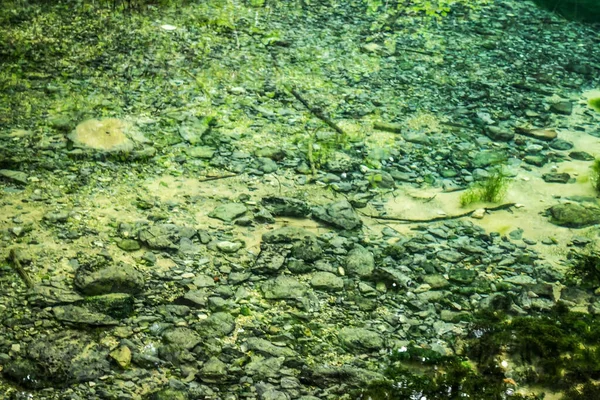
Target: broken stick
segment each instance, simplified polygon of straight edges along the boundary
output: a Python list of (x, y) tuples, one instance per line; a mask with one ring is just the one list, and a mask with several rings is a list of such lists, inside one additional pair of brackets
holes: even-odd
[(308, 102), (295, 88), (291, 88), (290, 91), (293, 96), (299, 101), (313, 114), (324, 122), (335, 131), (339, 134), (346, 136), (346, 133), (334, 122), (328, 117), (318, 108), (311, 106)]

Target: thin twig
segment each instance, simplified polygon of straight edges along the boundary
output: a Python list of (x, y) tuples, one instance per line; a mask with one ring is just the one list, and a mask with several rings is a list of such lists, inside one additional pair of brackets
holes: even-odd
[(324, 122), (335, 131), (339, 134), (343, 136), (347, 136), (345, 132), (334, 122), (328, 117), (318, 108), (311, 106), (308, 102), (295, 88), (291, 88), (290, 93), (299, 101), (313, 114)]
[[(456, 215), (442, 216), (429, 219), (407, 219), (389, 216), (378, 216), (366, 214), (359, 211), (361, 214), (374, 219), (380, 220), (401, 222), (408, 223), (427, 223), (456, 219), (464, 217), (469, 216), (474, 213), (478, 209)], [(483, 209), (487, 212), (494, 211), (505, 209), (509, 209), (516, 205), (513, 203), (507, 203), (494, 207), (487, 207)]]
[(229, 174), (231, 175), (215, 176), (211, 177), (207, 177), (203, 179), (198, 180), (198, 182), (204, 182), (217, 180), (229, 178), (238, 176), (241, 174)]

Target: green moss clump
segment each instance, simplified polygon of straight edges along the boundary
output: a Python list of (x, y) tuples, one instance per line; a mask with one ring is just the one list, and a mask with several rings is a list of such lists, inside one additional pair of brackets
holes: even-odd
[[(481, 400), (498, 400), (503, 398), (509, 386), (504, 380), (504, 375), (499, 368), (484, 375), (476, 371), (465, 359), (455, 356), (445, 356), (430, 350), (411, 345), (401, 351), (396, 351), (392, 353), (389, 360), (391, 364), (385, 374), (388, 380), (373, 383), (361, 391), (353, 398), (378, 400), (402, 400), (414, 398), (449, 399), (474, 398)], [(514, 394), (510, 399), (521, 400), (536, 400), (542, 397)]]
[(596, 158), (592, 164), (590, 168), (591, 169), (590, 176), (590, 183), (591, 181), (593, 187), (596, 191), (600, 193), (600, 159)]
[[(581, 313), (570, 312), (566, 306), (559, 304), (554, 309), (539, 316), (516, 317), (512, 318), (503, 313), (489, 311), (476, 313), (471, 324), (471, 333), (466, 342), (465, 358), (461, 356), (446, 356), (426, 348), (411, 345), (391, 353), (386, 360), (385, 380), (373, 383), (357, 392), (353, 398), (379, 400), (396, 400), (413, 398), (450, 399), (472, 398), (482, 400), (498, 400), (506, 398), (506, 391), (512, 387), (499, 363), (499, 359), (508, 360), (511, 365), (517, 366), (514, 377), (522, 385), (535, 385), (563, 391), (563, 400), (599, 398), (600, 387), (597, 383), (600, 377), (600, 317)], [(528, 395), (516, 393), (510, 399), (542, 400), (545, 394)], [(471, 366), (471, 362), (477, 362), (477, 370)]]
[(588, 22), (600, 22), (600, 3), (596, 0), (534, 0), (535, 3), (566, 18), (566, 19), (583, 21)]
[(598, 98), (592, 98), (588, 100), (588, 105), (597, 111), (600, 112), (600, 97), (596, 97)]
[[(568, 311), (566, 306), (558, 305), (547, 315), (536, 317), (517, 317), (510, 319), (505, 314), (488, 315), (480, 314), (477, 321), (473, 326), (473, 333), (468, 352), (469, 357), (477, 362), (482, 374), (497, 367), (497, 360), (499, 356), (510, 358), (514, 364), (520, 362), (524, 383), (541, 385), (558, 390), (568, 390), (579, 385), (589, 384), (600, 378), (600, 349), (598, 345), (600, 338), (600, 317)], [(564, 400), (573, 398), (566, 396)]]
[(567, 273), (568, 277), (577, 284), (587, 287), (596, 287), (600, 285), (600, 253), (593, 250), (581, 252), (572, 251), (567, 255), (571, 263), (570, 267)]
[(471, 186), (460, 198), (460, 203), (462, 207), (479, 202), (498, 202), (502, 200), (506, 193), (508, 187), (509, 179), (502, 171), (500, 167), (493, 171), (490, 176), (480, 182), (478, 182)]

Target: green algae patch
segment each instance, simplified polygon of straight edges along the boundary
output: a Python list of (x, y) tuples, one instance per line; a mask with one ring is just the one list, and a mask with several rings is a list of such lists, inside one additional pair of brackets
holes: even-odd
[(592, 98), (588, 100), (588, 105), (595, 110), (595, 111), (600, 112), (600, 97), (595, 97), (597, 98)]
[[(538, 316), (510, 316), (501, 312), (489, 311), (476, 313), (471, 320), (468, 338), (462, 344), (465, 350), (457, 351), (455, 355), (445, 355), (431, 349), (415, 345), (410, 345), (391, 351), (386, 360), (385, 380), (371, 383), (368, 387), (360, 390), (356, 398), (377, 400), (384, 399), (432, 398), (439, 399), (475, 398), (483, 400), (501, 399), (511, 392), (511, 399), (542, 400), (545, 396), (542, 390), (562, 393), (562, 400), (571, 399), (599, 398), (600, 388), (596, 383), (600, 376), (600, 317), (593, 315), (569, 311), (565, 305), (559, 304), (550, 311)], [(525, 386), (543, 388), (533, 393), (525, 393), (516, 389)]]

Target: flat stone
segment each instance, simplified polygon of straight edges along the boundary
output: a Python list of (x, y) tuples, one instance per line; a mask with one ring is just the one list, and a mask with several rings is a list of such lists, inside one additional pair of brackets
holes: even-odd
[(569, 153), (569, 157), (575, 160), (584, 161), (592, 161), (596, 158), (590, 154), (584, 151), (574, 151)]
[(27, 184), (28, 182), (28, 175), (25, 173), (20, 171), (16, 171), (5, 169), (0, 169), (0, 176), (6, 179), (7, 180), (23, 184)]
[(564, 204), (559, 204), (552, 207), (548, 210), (551, 217), (550, 222), (556, 225), (573, 228), (581, 228), (598, 224), (600, 223), (600, 208), (593, 206), (586, 206), (576, 203), (566, 203)]
[(342, 279), (334, 274), (329, 272), (316, 272), (310, 282), (310, 283), (313, 288), (333, 292), (342, 290), (344, 287), (344, 283)]
[(564, 184), (568, 183), (571, 177), (570, 174), (566, 173), (547, 173), (542, 176), (545, 182), (550, 183), (560, 183)]
[(573, 106), (572, 102), (568, 101), (562, 101), (555, 103), (551, 104), (550, 109), (553, 112), (557, 114), (566, 115), (571, 115), (573, 110)]
[(241, 216), (247, 211), (247, 207), (240, 203), (229, 203), (216, 207), (209, 215), (209, 217), (218, 219), (222, 220), (226, 222), (231, 222), (236, 218)]
[(346, 264), (345, 268), (349, 276), (353, 276), (366, 277), (370, 276), (373, 272), (375, 265), (374, 257), (372, 253), (368, 250), (361, 246), (357, 246), (348, 253), (346, 260)]
[(547, 129), (533, 129), (522, 127), (517, 127), (516, 130), (519, 133), (526, 136), (545, 141), (551, 141), (557, 138), (557, 132), (553, 130)]

